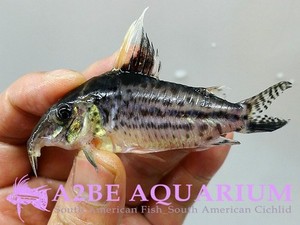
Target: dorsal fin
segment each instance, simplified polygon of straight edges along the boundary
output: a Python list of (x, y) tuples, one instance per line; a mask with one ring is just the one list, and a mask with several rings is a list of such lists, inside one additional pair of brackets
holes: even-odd
[(114, 70), (119, 70), (137, 73), (154, 77), (158, 78), (161, 63), (160, 62), (158, 56), (158, 50), (155, 50), (146, 33), (144, 32), (143, 23), (144, 14), (148, 8), (146, 8), (138, 19), (132, 23), (126, 34), (119, 52), (114, 65)]

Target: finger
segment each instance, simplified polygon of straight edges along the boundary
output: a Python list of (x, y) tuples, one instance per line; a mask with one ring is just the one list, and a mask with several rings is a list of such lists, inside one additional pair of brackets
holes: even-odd
[(118, 53), (117, 52), (112, 55), (104, 59), (98, 61), (89, 66), (83, 73), (86, 78), (89, 79), (95, 76), (97, 76), (109, 71), (112, 70), (115, 59)]
[(0, 187), (4, 187), (13, 184), (16, 178), (17, 177), (21, 177), (25, 174), (29, 173), (31, 169), (26, 150), (25, 151), (25, 146), (15, 146), (7, 144), (1, 143), (0, 141), (0, 166), (1, 164), (0, 175), (1, 179), (0, 180)]
[[(119, 155), (121, 159), (126, 170), (127, 177), (126, 196), (132, 196), (138, 184), (141, 185), (146, 196), (150, 193), (150, 188), (158, 182), (171, 170), (187, 155), (190, 153), (190, 150), (179, 150), (162, 152), (153, 154), (142, 155), (136, 154), (121, 154)], [(136, 206), (140, 204), (140, 199), (133, 201), (129, 201), (130, 199), (126, 199), (126, 204), (130, 206)]]
[(54, 103), (65, 94), (85, 81), (85, 78), (80, 74), (76, 72), (67, 70), (57, 70), (47, 73), (34, 73), (23, 76), (9, 87), (5, 92), (0, 95), (0, 107), (1, 111), (0, 126), (0, 141), (12, 143), (24, 143), (30, 134), (39, 117)]
[[(31, 178), (28, 182), (29, 188), (20, 188), (15, 191), (13, 187), (1, 188), (0, 191), (0, 224), (23, 224), (18, 215), (17, 211), (17, 207), (16, 203), (19, 203), (21, 207), (20, 215), (26, 224), (46, 224), (50, 217), (50, 212), (54, 208), (55, 202), (51, 201), (54, 197), (58, 187), (63, 182), (59, 182), (54, 180), (38, 177), (40, 178)], [(39, 188), (39, 191), (47, 189), (46, 193), (48, 194), (44, 197), (48, 196), (47, 200), (40, 196), (34, 199), (35, 203), (30, 197), (35, 188)], [(46, 209), (50, 211), (43, 211), (37, 207), (43, 205), (43, 203), (46, 204)], [(8, 201), (9, 195), (15, 196), (15, 198), (12, 198), (12, 201)], [(25, 175), (23, 174), (17, 177), (17, 182)], [(17, 202), (15, 201), (17, 198)], [(40, 205), (37, 204), (40, 203)]]
[(42, 149), (42, 153), (40, 159), (39, 157), (38, 166), (38, 176), (47, 177), (53, 179), (62, 181), (66, 181), (68, 177), (72, 167), (74, 160), (75, 156), (78, 154), (78, 150), (66, 150), (61, 148), (53, 147), (46, 147)]
[[(49, 224), (99, 224), (104, 224), (111, 225), (120, 223), (121, 215), (116, 209), (120, 209), (124, 207), (125, 201), (125, 189), (126, 175), (122, 164), (119, 158), (114, 154), (104, 151), (94, 152), (94, 157), (98, 166), (98, 173), (90, 164), (82, 152), (76, 157), (75, 162), (65, 186), (65, 188), (69, 201), (62, 197), (60, 197), (54, 209), (50, 219)], [(88, 184), (94, 184), (101, 187), (102, 198), (98, 200), (99, 195), (95, 192), (91, 197), (91, 189), (88, 188)], [(118, 185), (112, 190), (119, 193), (110, 195), (106, 184), (111, 185)], [(77, 208), (77, 212), (67, 212), (67, 209), (71, 209)], [(83, 193), (78, 192), (80, 190), (79, 186), (85, 187)], [(115, 201), (107, 200), (110, 198), (117, 200)], [(73, 201), (75, 197), (79, 201)], [(83, 202), (81, 198), (86, 198)], [(77, 184), (77, 188), (73, 187)]]
[[(0, 142), (0, 163), (1, 167), (0, 174), (0, 187), (4, 187), (10, 185), (14, 183), (16, 177), (21, 177), (25, 174), (33, 174), (26, 149), (26, 146), (16, 146), (5, 144)], [(42, 154), (39, 159), (38, 176), (50, 178), (56, 180), (63, 181), (67, 180), (69, 174), (73, 163), (74, 159), (78, 152), (77, 150), (67, 151), (63, 149), (52, 147), (46, 147), (42, 150)]]
[[(29, 161), (26, 146), (20, 145), (16, 146), (0, 142), (0, 166), (1, 164), (0, 176), (3, 179), (0, 179), (0, 187), (4, 187), (12, 184), (16, 177), (20, 177), (25, 174), (30, 174), (32, 169)], [(63, 181), (67, 180), (69, 174), (73, 163), (74, 159), (78, 152), (77, 150), (67, 151), (63, 149), (54, 147), (45, 147), (42, 151), (41, 157), (39, 159), (38, 175), (41, 177), (45, 177), (57, 180)]]
[[(173, 193), (167, 201), (171, 205), (165, 205), (157, 204), (157, 201), (151, 200), (148, 205), (151, 208), (157, 207), (161, 210), (156, 210), (156, 212), (163, 212), (161, 213), (151, 213), (147, 211), (144, 216), (153, 224), (182, 224), (187, 214), (187, 208), (191, 206), (199, 193), (201, 189), (202, 185), (207, 185), (211, 178), (216, 173), (223, 163), (229, 151), (230, 146), (219, 146), (206, 151), (196, 152), (192, 153), (185, 158), (182, 163), (167, 175), (161, 182), (166, 185), (173, 191), (173, 184), (181, 184), (181, 187), (186, 187), (187, 184), (191, 184), (190, 197), (185, 201), (178, 201)], [(165, 195), (165, 189), (159, 189), (154, 195), (159, 199), (163, 199)], [(181, 188), (180, 195), (184, 195), (184, 193), (188, 193), (188, 188)], [(172, 210), (170, 212), (170, 207), (179, 209), (178, 211)], [(232, 134), (228, 134), (226, 138), (232, 138)], [(168, 219), (166, 220), (164, 213), (168, 213)], [(186, 198), (187, 194), (185, 196), (179, 196), (182, 198)]]

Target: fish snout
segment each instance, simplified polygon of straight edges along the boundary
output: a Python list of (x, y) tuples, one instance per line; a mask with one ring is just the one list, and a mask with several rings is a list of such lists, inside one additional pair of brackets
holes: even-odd
[(41, 153), (41, 150), (42, 146), (38, 145), (37, 145), (36, 141), (38, 140), (32, 140), (32, 138), (30, 138), (28, 142), (27, 147), (28, 155), (31, 166), (36, 177), (37, 175), (37, 171), (38, 165), (37, 158), (40, 157)]

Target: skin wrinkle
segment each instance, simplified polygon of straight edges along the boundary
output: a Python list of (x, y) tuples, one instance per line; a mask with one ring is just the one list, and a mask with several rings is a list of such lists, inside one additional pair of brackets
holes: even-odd
[[(168, 203), (171, 199), (172, 205), (175, 204), (176, 204), (179, 206), (186, 207), (184, 208), (191, 206), (194, 202), (193, 194), (195, 193), (198, 194), (201, 189), (201, 188), (203, 185), (207, 185), (209, 183), (211, 179), (199, 176), (196, 176), (191, 173), (183, 166), (179, 166), (176, 170), (181, 172), (180, 177), (185, 177), (186, 180), (193, 180), (193, 181), (191, 189), (191, 195), (189, 200), (185, 202), (183, 201), (177, 201), (174, 197), (174, 195), (171, 195), (169, 201), (168, 199)], [(170, 184), (174, 183), (177, 184), (179, 183), (183, 185), (188, 184), (190, 183), (182, 182), (178, 182), (178, 176), (173, 179), (175, 180), (168, 180), (168, 182), (161, 182), (163, 183)]]
[[(82, 151), (81, 151), (77, 157), (65, 186), (67, 194), (71, 199), (77, 196), (72, 188), (74, 184), (81, 184), (85, 185), (91, 183), (101, 184), (103, 193), (102, 199), (96, 202), (90, 202), (86, 201), (80, 202), (66, 202), (62, 199), (59, 199), (58, 203), (58, 208), (79, 207), (86, 211), (82, 212), (78, 212), (77, 219), (69, 218), (63, 218), (68, 215), (61, 215), (57, 216), (56, 214), (63, 214), (54, 211), (53, 215), (50, 219), (50, 221), (57, 222), (57, 220), (66, 224), (70, 223), (81, 224), (97, 224), (100, 220), (104, 224), (109, 224), (109, 221), (115, 221), (115, 225), (120, 219), (121, 215), (116, 213), (111, 214), (93, 213), (94, 208), (96, 210), (100, 208), (104, 209), (122, 207), (125, 200), (125, 172), (122, 164), (119, 158), (115, 154), (104, 151), (95, 154), (95, 160), (99, 166), (99, 170), (96, 174), (95, 170), (86, 159)], [(105, 201), (106, 197), (106, 187), (104, 186), (106, 183), (111, 184), (120, 184), (119, 191), (120, 201)], [(81, 177), (76, 177), (79, 173), (80, 168), (86, 172), (81, 173)]]
[[(101, 181), (103, 183), (111, 184), (116, 184), (117, 176), (117, 171), (110, 166), (107, 162), (98, 162), (99, 166), (98, 170), (97, 172), (99, 176), (103, 176), (104, 174), (102, 173), (106, 173), (106, 175)], [(84, 203), (84, 204), (91, 205), (96, 207), (100, 207), (104, 208), (107, 203), (106, 201), (102, 201), (103, 200), (107, 198), (106, 192), (105, 191), (105, 187), (102, 187), (102, 191), (105, 193), (102, 193), (102, 200), (100, 201), (92, 202), (89, 201), (85, 202)], [(71, 182), (72, 182), (76, 181), (76, 175), (79, 172), (75, 171), (79, 169), (78, 166), (79, 168), (78, 164), (71, 172), (70, 176), (71, 178)], [(75, 192), (71, 194), (74, 196), (74, 197), (78, 195), (78, 192), (75, 190), (72, 191)], [(78, 160), (83, 160), (78, 157), (74, 159), (79, 163)], [(84, 196), (82, 197), (88, 197), (86, 196), (82, 195)], [(84, 157), (86, 156), (82, 156), (80, 157)], [(107, 174), (108, 172), (109, 174), (108, 176)], [(113, 176), (113, 180), (111, 179)], [(77, 182), (75, 182), (76, 185)], [(83, 193), (86, 194), (88, 193)]]
[[(83, 75), (74, 72), (69, 70), (54, 70), (56, 71), (49, 72), (43, 75), (35, 73), (26, 75), (16, 82), (18, 83), (14, 84), (17, 85), (20, 91), (11, 93), (13, 99), (11, 99), (14, 105), (23, 105), (23, 109), (34, 115), (39, 116), (45, 113), (45, 111), (61, 97), (72, 89), (82, 84), (86, 80)], [(38, 82), (32, 88), (30, 85), (29, 77), (35, 78)], [(37, 94), (39, 94), (39, 97), (35, 99), (33, 97)], [(21, 82), (24, 84), (19, 88)], [(10, 87), (9, 91), (12, 89)], [(26, 104), (23, 102), (26, 101)], [(29, 84), (29, 88), (27, 87)]]
[[(228, 154), (228, 149), (231, 147), (228, 145), (223, 145), (225, 146), (214, 147), (209, 150), (211, 151), (201, 151), (198, 153), (191, 153), (191, 155), (184, 160), (182, 164), (183, 165), (188, 169), (190, 173), (195, 174), (195, 176), (204, 176), (204, 173), (206, 178), (211, 179), (222, 165), (224, 161), (224, 158), (226, 158)], [(202, 163), (198, 165), (197, 163), (199, 157), (204, 157), (206, 160), (202, 162)], [(234, 134), (230, 133), (225, 137), (232, 139)], [(201, 172), (201, 174), (198, 173)], [(195, 157), (193, 156), (196, 155)]]
[[(26, 96), (30, 97), (33, 96), (38, 93), (38, 90), (42, 90), (46, 87), (48, 87), (48, 82), (46, 82), (45, 83), (44, 76), (42, 80), (40, 77), (41, 81), (41, 82), (34, 86), (33, 87), (29, 86), (30, 88), (28, 89), (23, 87), (22, 86), (18, 92), (16, 92), (12, 93), (13, 98), (14, 97), (18, 96), (22, 98), (22, 96)], [(42, 110), (38, 110), (36, 103), (32, 103), (31, 99), (26, 98), (26, 103), (25, 105), (22, 101), (21, 104), (27, 107), (25, 108), (30, 110), (31, 111), (27, 113), (33, 115), (40, 117), (38, 116), (40, 116), (46, 111), (40, 112)], [(9, 99), (11, 104), (12, 105), (18, 108), (22, 108), (19, 106), (20, 102), (18, 98)], [(43, 101), (44, 99), (43, 103), (47, 102), (46, 103), (45, 105), (49, 105), (52, 104), (48, 101), (46, 102), (45, 100), (47, 99), (47, 95), (42, 95)], [(27, 83), (26, 76), (31, 76), (31, 74), (27, 74), (29, 75), (25, 75), (25, 84)], [(8, 91), (9, 93), (11, 89), (8, 89)], [(36, 75), (38, 74), (34, 74), (32, 75)], [(38, 104), (41, 105), (43, 104)]]
[[(25, 142), (28, 137), (28, 135), (39, 118), (33, 116), (41, 116), (46, 111), (48, 107), (60, 98), (59, 96), (55, 97), (49, 93), (54, 86), (57, 89), (64, 90), (66, 82), (70, 83), (69, 88), (62, 92), (61, 95), (78, 85), (79, 85), (86, 80), (82, 74), (68, 70), (57, 70), (52, 72), (48, 72), (46, 76), (42, 76), (41, 74), (35, 73), (28, 74), (21, 78), (9, 88), (1, 95), (7, 111), (7, 117), (1, 119), (3, 128), (1, 131), (0, 135), (4, 136), (5, 140), (11, 142), (13, 138), (15, 139), (15, 143), (20, 143)], [(9, 116), (14, 114), (21, 115), (16, 119), (20, 119), (17, 124), (20, 126), (17, 137), (10, 137), (5, 135), (7, 133), (12, 129), (7, 122)], [(28, 85), (30, 77), (34, 78), (35, 77), (38, 82), (34, 86)], [(38, 103), (32, 99), (37, 93), (40, 94)], [(24, 81), (24, 85), (19, 85)], [(43, 90), (44, 94), (40, 91)]]
[[(178, 149), (179, 153), (174, 156), (174, 152), (170, 151), (163, 152), (151, 154), (155, 157), (149, 157), (148, 159), (147, 155), (143, 155), (141, 159), (145, 159), (139, 164), (137, 164), (136, 159), (137, 158), (141, 157), (140, 155), (121, 155), (121, 159), (128, 164), (133, 166), (135, 170), (139, 172), (142, 176), (147, 177), (151, 176), (152, 177), (156, 175), (162, 176), (168, 173), (172, 168), (173, 167), (188, 154), (188, 151)], [(154, 158), (157, 157), (158, 159)], [(172, 158), (169, 157), (172, 156)], [(132, 163), (129, 162), (132, 161)]]
[[(73, 81), (73, 83), (75, 79), (78, 80), (76, 83), (76, 85), (72, 85), (72, 87), (62, 93), (61, 96), (65, 94), (74, 88), (86, 81), (86, 79), (80, 73), (76, 72), (76, 73), (72, 71), (68, 70), (57, 70), (52, 72), (46, 73), (46, 78), (51, 78), (45, 82), (45, 86), (51, 86), (52, 84), (56, 84), (57, 88), (58, 89), (62, 89), (64, 88), (60, 88), (65, 86), (65, 82), (69, 83)], [(47, 107), (45, 111), (46, 111), (49, 105), (52, 105), (60, 99), (60, 97), (58, 97), (55, 99), (54, 99), (50, 97), (52, 95), (45, 95), (44, 97), (47, 101)], [(60, 76), (52, 76), (55, 75), (57, 74)], [(79, 76), (81, 81), (79, 82)], [(68, 76), (68, 77), (65, 76), (69, 75)], [(71, 73), (71, 77), (70, 75)]]
[(152, 225), (152, 223), (146, 218), (145, 218), (143, 214), (139, 213), (135, 213), (133, 218), (132, 215), (133, 214), (127, 213), (126, 215), (126, 212), (123, 216), (122, 220), (121, 225)]
[(117, 56), (119, 51), (114, 52), (112, 55), (107, 57), (103, 60), (100, 60), (96, 62), (91, 65), (84, 71), (83, 70), (83, 74), (86, 79), (90, 79), (91, 78), (99, 75), (111, 70), (113, 68), (115, 60)]
[(181, 165), (180, 165), (178, 169), (180, 169), (180, 168), (189, 176), (193, 179), (203, 184), (208, 184), (210, 181), (212, 177), (208, 177), (199, 175), (195, 175), (194, 173), (194, 175), (188, 170), (187, 170), (185, 166)]
[[(198, 195), (198, 194), (201, 189), (202, 185), (207, 184), (210, 180), (209, 177), (212, 177), (217, 171), (223, 163), (223, 161), (227, 155), (230, 146), (222, 146), (222, 148), (218, 147), (205, 151), (192, 153), (184, 159), (179, 167), (178, 166), (165, 177), (159, 183), (165, 184), (171, 188), (172, 184), (192, 184), (191, 193), (190, 199), (186, 202), (179, 202), (175, 199), (172, 194), (168, 200), (174, 204), (182, 205), (186, 208), (191, 206)], [(165, 224), (181, 224), (185, 217), (186, 217), (187, 213), (175, 213), (170, 217), (171, 219)], [(149, 218), (155, 224), (163, 219), (162, 215), (158, 214), (147, 213), (145, 216)], [(198, 159), (208, 160), (210, 161), (213, 157), (215, 160), (213, 164), (202, 163), (200, 162), (204, 162)], [(151, 207), (157, 207), (156, 202), (152, 200), (147, 205)], [(168, 206), (161, 205), (160, 207), (164, 212), (168, 212)], [(159, 189), (156, 196), (165, 195)], [(228, 134), (227, 138), (232, 138), (232, 134)], [(205, 178), (202, 181), (200, 177)], [(209, 180), (206, 180), (207, 177)], [(192, 161), (189, 159), (193, 159)]]
[[(10, 184), (14, 181), (16, 177), (21, 177), (25, 174), (30, 172), (31, 168), (28, 160), (27, 152), (22, 150), (25, 149), (21, 146), (15, 146), (8, 144), (0, 142), (0, 165), (2, 165), (0, 171), (0, 187), (2, 188)], [(14, 159), (13, 163), (11, 162), (10, 162), (13, 157)]]
[[(151, 187), (160, 181), (162, 177), (169, 173), (188, 153), (188, 151), (183, 152), (173, 157), (174, 152), (170, 151), (171, 152), (166, 152), (156, 153), (156, 156), (160, 156), (165, 161), (163, 164), (153, 163), (153, 157), (146, 160), (145, 156), (141, 159), (145, 159), (141, 162), (139, 164), (136, 158), (139, 158), (139, 155), (121, 155), (122, 162), (124, 163), (127, 173), (133, 174), (133, 176), (128, 177), (127, 188), (127, 196), (131, 196), (134, 190), (141, 179), (145, 180), (142, 185), (143, 190), (146, 196), (149, 196)], [(140, 204), (140, 201), (134, 202), (129, 202), (129, 199), (126, 200), (127, 205), (132, 206), (136, 206)], [(164, 170), (164, 174), (160, 172)], [(152, 179), (148, 179), (149, 176)]]
[[(75, 217), (71, 216), (73, 217), (67, 216), (67, 213), (57, 213), (59, 214), (55, 214), (56, 219), (53, 220), (57, 221), (56, 224), (74, 225), (79, 225), (77, 224), (84, 225), (93, 225), (93, 224), (87, 221), (85, 221), (82, 219)], [(68, 205), (64, 206), (64, 204), (63, 203), (62, 208), (67, 208)]]
[[(127, 155), (129, 156), (122, 154), (124, 155), (120, 155), (121, 159), (122, 159), (123, 163), (127, 164), (130, 166), (132, 166), (134, 170), (138, 171), (141, 177), (154, 177), (161, 174), (166, 173), (165, 169), (157, 167), (157, 164), (153, 164), (152, 161), (147, 161), (146, 162), (147, 158), (143, 156), (141, 159), (141, 161), (137, 161), (138, 158), (140, 158), (140, 155)], [(149, 160), (152, 160), (150, 157)]]
[[(26, 123), (31, 123), (32, 121), (32, 128), (24, 128), (24, 133), (28, 133), (33, 127), (35, 122), (36, 123), (38, 121), (38, 117), (31, 114), (27, 112), (13, 103), (13, 102), (10, 98), (8, 93), (7, 90), (4, 94), (4, 102), (5, 100), (8, 104), (8, 107), (11, 108), (12, 111), (16, 111), (16, 113), (18, 113), (22, 115), (22, 117), (27, 118)], [(19, 134), (18, 137), (8, 136), (4, 135), (8, 133), (8, 128), (6, 128), (4, 124), (8, 124), (9, 125), (8, 123), (4, 123), (4, 121), (3, 121), (1, 122), (2, 126), (0, 130), (4, 129), (4, 131), (2, 135), (0, 135), (0, 140), (2, 140), (2, 142), (9, 141), (7, 142), (12, 143), (17, 144), (15, 143), (23, 144), (29, 138), (27, 137), (19, 137)], [(16, 138), (20, 140), (14, 141), (12, 141), (12, 139), (16, 139)], [(21, 128), (22, 130), (22, 125)]]
[(39, 115), (34, 115), (30, 113), (27, 112), (20, 107), (13, 103), (13, 102), (9, 96), (8, 91), (5, 92), (5, 97), (4, 101), (5, 99), (13, 109), (17, 111), (23, 115), (27, 117), (33, 117), (37, 119), (38, 119), (37, 117), (41, 116)]
[(188, 174), (194, 179), (200, 182), (205, 183), (210, 183), (208, 182), (212, 179), (213, 175), (211, 176), (206, 176), (195, 174), (194, 174), (187, 169), (184, 165), (180, 165), (180, 166), (182, 169), (182, 170), (186, 171), (187, 175)]
[[(53, 178), (57, 180), (62, 180), (60, 181), (66, 180), (71, 170), (74, 160), (75, 156), (78, 154), (78, 150), (67, 151), (63, 149), (55, 147), (45, 147), (43, 148), (42, 149), (42, 155), (39, 160), (39, 166), (38, 173), (39, 171), (39, 176), (46, 176), (50, 178)], [(57, 165), (54, 168), (53, 165)], [(56, 157), (59, 155), (61, 157)]]

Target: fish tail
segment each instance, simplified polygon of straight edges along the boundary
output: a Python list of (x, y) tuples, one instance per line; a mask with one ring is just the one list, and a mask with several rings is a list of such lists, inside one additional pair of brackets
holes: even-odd
[(257, 95), (240, 102), (246, 109), (247, 115), (245, 116), (246, 120), (245, 124), (246, 126), (240, 132), (244, 133), (265, 132), (271, 132), (280, 128), (287, 124), (289, 120), (281, 119), (277, 118), (266, 115), (261, 115), (271, 104), (277, 97), (287, 89), (292, 88), (292, 83), (286, 81), (282, 81), (270, 87)]

